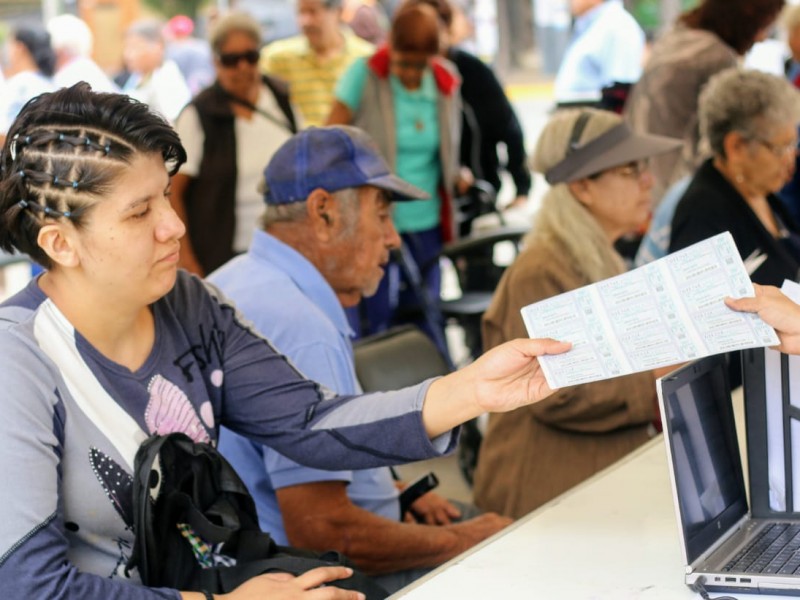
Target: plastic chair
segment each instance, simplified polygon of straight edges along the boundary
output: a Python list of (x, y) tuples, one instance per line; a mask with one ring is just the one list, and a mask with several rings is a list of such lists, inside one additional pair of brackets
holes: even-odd
[(366, 392), (393, 390), (417, 384), (431, 377), (445, 375), (452, 370), (431, 339), (414, 325), (401, 325), (380, 333), (360, 339), (354, 343), (354, 358), (356, 374), (362, 388)]
[(529, 230), (527, 226), (502, 226), (498, 228), (479, 232), (445, 246), (441, 255), (453, 265), (461, 292), (459, 298), (440, 300), (439, 309), (447, 321), (454, 322), (463, 329), (470, 360), (477, 358), (482, 352), (480, 333), (480, 322), (483, 314), (489, 306), (494, 292), (506, 268), (518, 255), (522, 245), (522, 240)]

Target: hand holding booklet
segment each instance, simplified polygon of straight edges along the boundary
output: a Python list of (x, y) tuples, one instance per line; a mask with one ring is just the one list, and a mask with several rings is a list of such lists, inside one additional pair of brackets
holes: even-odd
[(548, 337), (573, 343), (572, 349), (564, 354), (538, 357), (549, 385), (553, 388), (585, 383), (676, 364), (715, 354), (749, 348), (778, 345), (779, 341), (775, 331), (754, 314), (733, 311), (724, 305), (723, 298), (755, 295), (749, 275), (730, 234), (725, 232), (624, 274), (526, 306), (521, 311), (529, 335), (534, 338)]

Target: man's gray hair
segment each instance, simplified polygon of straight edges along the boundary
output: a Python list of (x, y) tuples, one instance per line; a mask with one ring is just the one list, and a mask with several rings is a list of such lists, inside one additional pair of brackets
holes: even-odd
[[(264, 229), (278, 223), (299, 223), (307, 219), (307, 201), (284, 204), (267, 204), (261, 219), (261, 224)], [(347, 188), (331, 194), (341, 206), (344, 223), (344, 234), (349, 235), (354, 232), (357, 224), (359, 211), (359, 188)]]
[(783, 77), (755, 70), (731, 68), (717, 74), (711, 78), (701, 93), (699, 100), (699, 118), (701, 134), (706, 138), (714, 154), (724, 158), (724, 140), (726, 135), (732, 132), (738, 132), (746, 139), (762, 139), (774, 134), (775, 129), (786, 125), (795, 126), (800, 120), (800, 93)]

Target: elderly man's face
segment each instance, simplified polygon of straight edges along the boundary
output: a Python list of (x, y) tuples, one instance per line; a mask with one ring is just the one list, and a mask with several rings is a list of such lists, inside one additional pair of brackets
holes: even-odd
[(163, 61), (164, 46), (159, 42), (150, 40), (130, 32), (124, 39), (123, 58), (124, 62), (128, 69), (134, 73), (149, 74), (156, 70)]
[(346, 307), (355, 306), (364, 297), (369, 297), (376, 292), (389, 259), (390, 250), (400, 246), (400, 239), (392, 220), (390, 202), (385, 193), (373, 187), (361, 187), (359, 191), (359, 203), (355, 225), (350, 228), (344, 227), (339, 231), (339, 236), (326, 260), (324, 276), (330, 284), (342, 305)]
[(328, 8), (322, 0), (299, 0), (297, 8), (298, 20), (300, 28), (313, 48), (322, 44), (324, 39), (329, 39), (337, 34), (339, 27), (341, 8)]

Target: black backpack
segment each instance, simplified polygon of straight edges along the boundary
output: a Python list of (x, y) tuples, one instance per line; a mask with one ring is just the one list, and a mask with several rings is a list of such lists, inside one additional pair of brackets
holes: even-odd
[[(188, 591), (206, 590), (212, 593), (228, 593), (252, 577), (266, 572), (287, 572), (297, 575), (320, 566), (352, 566), (342, 554), (332, 551), (321, 554), (277, 545), (268, 534), (260, 530), (255, 505), (246, 487), (228, 461), (212, 445), (194, 442), (182, 432), (163, 436), (151, 436), (140, 447), (135, 457), (133, 495), (135, 541), (126, 571), (137, 568), (144, 584), (153, 587), (165, 587)], [(389, 594), (377, 583), (355, 570), (351, 577), (330, 583), (335, 586), (364, 593), (368, 600), (384, 599)], [(211, 548), (206, 565), (200, 565), (194, 546), (200, 555)]]

